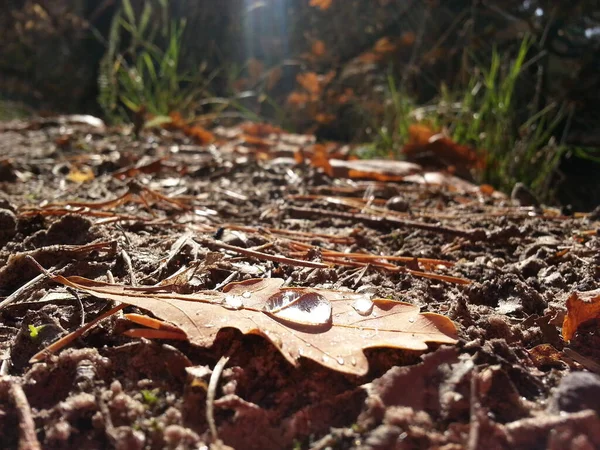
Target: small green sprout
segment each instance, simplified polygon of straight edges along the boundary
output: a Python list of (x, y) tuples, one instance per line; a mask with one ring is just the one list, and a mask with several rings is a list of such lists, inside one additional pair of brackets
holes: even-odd
[(43, 329), (45, 325), (36, 326), (31, 324), (28, 325), (28, 326), (30, 338), (33, 339), (37, 339), (39, 335), (39, 332)]
[(158, 397), (157, 395), (159, 391), (158, 389), (149, 390), (144, 388), (141, 392), (143, 399), (144, 402), (149, 405), (153, 405), (158, 402)]

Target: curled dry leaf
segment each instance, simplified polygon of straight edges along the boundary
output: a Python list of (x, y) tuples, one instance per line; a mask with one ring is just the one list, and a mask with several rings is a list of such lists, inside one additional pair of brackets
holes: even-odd
[(576, 291), (572, 292), (567, 299), (566, 305), (567, 309), (567, 314), (563, 322), (562, 331), (562, 336), (565, 341), (571, 340), (575, 333), (579, 325), (591, 319), (600, 318), (600, 289), (582, 292)]
[(175, 286), (135, 287), (106, 283), (75, 276), (70, 277), (54, 276), (55, 281), (98, 297), (105, 298), (143, 308), (180, 329), (191, 343), (201, 346), (210, 346), (221, 327), (235, 327), (243, 333), (262, 335), (272, 342), (291, 364), (296, 365), (300, 357), (306, 357), (334, 370), (362, 376), (368, 371), (368, 362), (363, 352), (366, 348), (385, 347), (426, 351), (428, 342), (455, 344), (457, 337), (456, 327), (451, 320), (441, 315), (430, 313), (419, 313), (418, 307), (407, 303), (383, 299), (372, 299), (364, 294), (332, 290), (301, 288), (283, 288), (283, 279), (253, 279), (226, 285), (222, 292), (203, 291), (192, 294), (177, 294)]

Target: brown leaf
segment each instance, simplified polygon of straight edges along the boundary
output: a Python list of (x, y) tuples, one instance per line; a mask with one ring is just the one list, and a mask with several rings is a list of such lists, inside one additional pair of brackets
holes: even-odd
[(72, 167), (66, 177), (70, 181), (78, 183), (82, 183), (86, 182), (91, 181), (95, 178), (93, 171), (90, 167), (85, 166), (80, 169), (76, 167)]
[(259, 334), (270, 340), (294, 367), (300, 357), (306, 357), (334, 370), (355, 375), (364, 375), (368, 370), (368, 362), (363, 352), (365, 348), (384, 347), (426, 351), (428, 342), (455, 344), (457, 335), (455, 325), (446, 317), (431, 313), (420, 313), (417, 306), (392, 300), (374, 299), (359, 293), (309, 288), (282, 288), (283, 279), (253, 279), (224, 286), (223, 292), (203, 291), (192, 294), (177, 294), (174, 286), (148, 287), (134, 287), (105, 283), (75, 276), (70, 277), (54, 276), (54, 281), (99, 297), (134, 305), (152, 312), (159, 319), (167, 321), (184, 332), (192, 344), (210, 347), (221, 327), (235, 327), (245, 334)]
[(393, 43), (391, 41), (388, 37), (383, 37), (378, 40), (375, 44), (373, 50), (376, 53), (382, 54), (383, 53), (388, 53), (392, 52), (396, 49), (396, 45)]
[(333, 0), (310, 0), (309, 6), (313, 7), (317, 7), (321, 9), (321, 10), (325, 10), (329, 9), (331, 5)]
[(471, 168), (475, 167), (482, 168), (485, 166), (485, 161), (472, 149), (466, 146), (460, 145), (449, 138), (423, 124), (414, 124), (409, 126), (409, 143), (403, 147), (403, 153), (409, 157), (413, 157), (417, 155), (431, 153), (438, 159), (445, 164), (460, 167)]
[(311, 47), (311, 53), (316, 57), (322, 57), (327, 52), (325, 44), (322, 40), (317, 40), (315, 41), (314, 41)]
[(567, 313), (563, 322), (562, 331), (562, 335), (565, 341), (571, 340), (580, 324), (592, 319), (600, 318), (600, 289), (582, 292), (576, 291), (572, 292), (566, 301)]

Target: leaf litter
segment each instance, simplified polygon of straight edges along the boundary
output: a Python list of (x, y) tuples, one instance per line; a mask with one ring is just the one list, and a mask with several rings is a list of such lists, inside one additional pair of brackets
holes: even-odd
[[(19, 440), (28, 445), (58, 448), (98, 448), (118, 445), (129, 448), (199, 448), (217, 438), (235, 448), (390, 448), (400, 441), (412, 448), (568, 448), (574, 441), (582, 448), (600, 447), (600, 422), (591, 397), (598, 385), (598, 250), (597, 216), (549, 208), (521, 206), (487, 186), (475, 186), (438, 167), (355, 162), (347, 145), (316, 143), (314, 136), (290, 134), (264, 123), (201, 129), (174, 116), (172, 129), (141, 130), (139, 141), (110, 127), (100, 131), (93, 123), (50, 121), (41, 126), (4, 127), (0, 153), (7, 160), (0, 197), (0, 374), (1, 434), (5, 448), (18, 448)], [(477, 164), (467, 150), (430, 135), (414, 155), (431, 150), (464, 169)], [(327, 78), (304, 77), (300, 87), (307, 98), (327, 84)], [(54, 283), (29, 263), (30, 256), (72, 286)], [(156, 402), (146, 402), (142, 392), (155, 392)], [(42, 351), (43, 361), (32, 365), (27, 361)], [(86, 168), (86, 177), (67, 177)]]

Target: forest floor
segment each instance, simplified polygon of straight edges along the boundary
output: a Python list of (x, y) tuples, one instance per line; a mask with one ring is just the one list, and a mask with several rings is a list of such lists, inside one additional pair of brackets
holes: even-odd
[[(478, 187), (442, 174), (426, 174), (416, 165), (355, 166), (328, 173), (307, 163), (318, 147), (311, 136), (285, 134), (264, 125), (213, 129), (214, 144), (200, 145), (179, 130), (144, 131), (140, 138), (82, 117), (0, 124), (0, 440), (3, 448), (117, 449), (206, 448), (269, 449), (297, 448), (330, 449), (585, 449), (600, 448), (600, 346), (597, 321), (586, 321), (566, 343), (561, 333), (568, 297), (600, 289), (599, 212), (566, 216), (558, 210), (523, 205), (487, 187)], [(417, 347), (375, 344), (378, 328), (370, 335), (354, 327), (336, 345), (359, 356), (344, 359), (325, 343), (305, 356), (284, 351), (301, 333), (282, 331), (280, 336), (238, 325), (246, 306), (209, 304), (221, 323), (196, 313), (196, 341), (149, 339), (154, 334), (131, 324), (129, 313), (147, 314), (174, 323), (156, 299), (165, 293), (143, 287), (177, 285), (178, 295), (200, 293), (254, 278), (281, 278), (286, 285), (325, 295), (357, 295), (367, 303), (376, 298), (402, 301), (453, 320), (457, 339), (431, 339), (425, 352)], [(38, 353), (62, 336), (80, 327), (141, 291), (149, 307), (130, 306), (109, 316), (54, 354)], [(125, 287), (112, 297), (89, 294), (95, 288), (66, 287), (38, 269), (32, 259), (56, 276), (77, 276)], [(253, 317), (278, 321), (277, 315), (257, 311)], [(331, 146), (327, 152), (344, 154), (343, 146)]]

